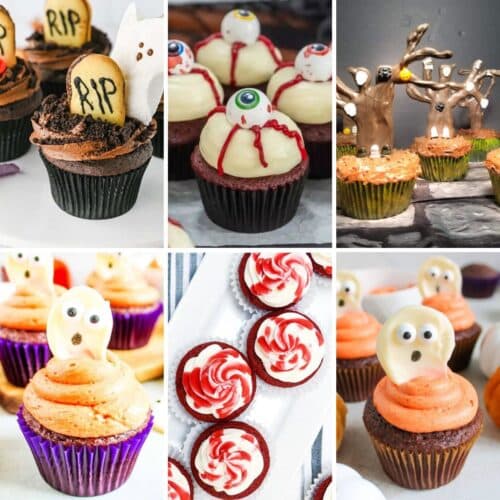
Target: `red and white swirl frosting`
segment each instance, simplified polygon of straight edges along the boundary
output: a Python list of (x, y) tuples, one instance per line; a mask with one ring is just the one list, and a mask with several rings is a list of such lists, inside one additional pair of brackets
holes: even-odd
[(168, 500), (192, 500), (191, 487), (188, 480), (182, 471), (174, 463), (169, 460), (168, 463)]
[(285, 307), (299, 301), (306, 293), (310, 286), (313, 270), (311, 261), (306, 253), (284, 253), (262, 252), (251, 254), (246, 262), (244, 272), (244, 281), (250, 292), (266, 305), (273, 308)]
[(319, 265), (330, 277), (332, 274), (332, 257), (330, 252), (311, 252), (311, 257), (315, 264)]
[(233, 348), (227, 347), (215, 343), (207, 346), (198, 354), (187, 361), (184, 367), (182, 382), (186, 396), (186, 402), (189, 407), (198, 413), (212, 415), (220, 420), (229, 417), (241, 408), (249, 404), (253, 396), (254, 390), (254, 385), (251, 368), (240, 352)]
[(318, 327), (307, 317), (297, 312), (287, 311), (267, 318), (259, 326), (256, 335), (254, 351), (263, 364), (266, 371), (271, 377), (286, 383), (298, 383), (310, 377), (319, 367), (324, 357), (324, 338)]
[(204, 441), (199, 446), (195, 459), (195, 466), (202, 481), (217, 492), (222, 492), (228, 495), (234, 496), (248, 489), (261, 474), (264, 468), (264, 457), (258, 439), (248, 431), (232, 427), (226, 427), (215, 431)]

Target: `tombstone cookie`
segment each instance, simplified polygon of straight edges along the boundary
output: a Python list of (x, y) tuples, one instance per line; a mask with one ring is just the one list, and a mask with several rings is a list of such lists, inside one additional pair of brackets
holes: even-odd
[[(2, 6), (0, 6), (0, 64), (4, 63), (8, 67), (13, 67), (16, 63), (17, 60), (16, 55), (15, 30), (15, 26), (8, 11)], [(3, 73), (4, 70), (0, 72)]]
[(98, 54), (83, 55), (73, 63), (68, 72), (67, 79), (67, 91), (71, 113), (78, 114), (84, 116), (89, 115), (96, 119), (100, 119), (120, 126), (124, 126), (126, 115), (125, 90), (125, 80), (121, 70), (114, 60), (107, 56)]

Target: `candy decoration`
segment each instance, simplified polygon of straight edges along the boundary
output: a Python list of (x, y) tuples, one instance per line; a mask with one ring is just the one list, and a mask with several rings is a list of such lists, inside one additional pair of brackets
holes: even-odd
[(239, 42), (246, 45), (255, 43), (258, 39), (260, 34), (260, 23), (255, 14), (248, 10), (244, 9), (236, 9), (227, 13), (224, 17), (221, 23), (221, 33), (224, 39), (231, 44)]
[(265, 94), (259, 90), (250, 88), (245, 88), (232, 95), (229, 100), (226, 107), (226, 116), (229, 122), (233, 125), (238, 125), (242, 128), (249, 129), (255, 126), (261, 127), (271, 118), (272, 110), (271, 103)]
[(410, 306), (402, 309), (390, 318), (383, 326), (377, 338), (377, 356), (388, 378), (398, 386), (418, 377), (428, 376), (442, 376), (446, 374), (448, 369), (447, 364), (455, 347), (455, 336), (453, 327), (446, 316), (434, 309), (423, 306)]
[(13, 67), (17, 61), (16, 55), (15, 32), (15, 26), (8, 11), (2, 6), (0, 6), (0, 46), (1, 66), (5, 66), (3, 70), (0, 66), (0, 75), (5, 72), (6, 67)]
[(336, 284), (337, 289), (336, 294), (336, 300), (337, 314), (340, 315), (350, 311), (357, 311), (361, 310), (361, 304), (362, 292), (361, 285), (355, 274), (345, 271), (340, 271), (337, 273)]
[(128, 259), (121, 252), (113, 253), (106, 253), (102, 252), (96, 254), (96, 273), (100, 279), (106, 281), (122, 275), (126, 273), (129, 267)]
[(182, 41), (176, 40), (168, 40), (168, 75), (177, 75), (190, 73), (192, 71), (194, 64), (194, 56), (190, 47)]
[(54, 276), (53, 280), (54, 284), (61, 286), (65, 288), (70, 288), (72, 283), (71, 274), (69, 269), (65, 262), (59, 259), (54, 259)]
[(427, 298), (438, 293), (451, 293), (460, 294), (462, 289), (462, 278), (460, 269), (454, 262), (444, 257), (434, 257), (425, 261), (419, 270), (418, 279), (418, 287), (423, 298)]
[(343, 129), (343, 134), (346, 135), (351, 135), (351, 129), (347, 127)]
[(411, 80), (412, 76), (413, 76), (411, 71), (407, 68), (406, 67), (401, 70), (399, 75), (400, 79), (404, 82), (407, 82)]
[(18, 287), (23, 287), (28, 286), (47, 294), (52, 294), (54, 290), (53, 282), (54, 272), (54, 266), (53, 257), (47, 253), (30, 253), (19, 250), (8, 254), (6, 259), (5, 266), (6, 271), (9, 281), (14, 283)]
[(331, 49), (328, 45), (321, 43), (314, 43), (306, 46), (300, 50), (295, 60), (295, 69), (306, 81), (321, 82), (331, 80), (332, 76), (332, 68), (333, 62)]

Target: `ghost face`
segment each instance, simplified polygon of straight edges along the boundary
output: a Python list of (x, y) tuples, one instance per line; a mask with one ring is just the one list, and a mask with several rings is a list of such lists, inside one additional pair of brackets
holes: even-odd
[(102, 297), (96, 290), (82, 286), (70, 289), (57, 299), (50, 310), (47, 325), (47, 337), (49, 345), (54, 357), (61, 359), (85, 358), (106, 360), (106, 350), (110, 339), (113, 323), (110, 305)]
[(191, 73), (194, 63), (194, 56), (192, 51), (188, 45), (181, 41), (177, 40), (168, 40), (168, 75), (178, 75)]
[(402, 309), (388, 320), (383, 326), (377, 338), (377, 356), (390, 380), (399, 385), (418, 377), (427, 376), (432, 377), (445, 374), (447, 370), (447, 363), (455, 347), (455, 336), (453, 327), (447, 317), (436, 310), (423, 306), (411, 306)]
[(332, 55), (330, 47), (321, 43), (315, 43), (306, 46), (299, 52), (295, 60), (295, 69), (305, 80), (309, 81), (322, 82), (330, 80), (332, 76)]
[(418, 284), (420, 292), (423, 298), (427, 298), (439, 293), (451, 293), (460, 294), (462, 286), (462, 279), (460, 270), (456, 264), (447, 258), (441, 257), (431, 258), (424, 262), (419, 271), (418, 280)]
[(244, 9), (235, 9), (226, 14), (223, 19), (221, 25), (221, 33), (225, 41), (232, 44), (239, 42), (247, 45), (256, 43), (260, 35), (260, 24), (256, 16), (251, 11)]
[(243, 128), (248, 129), (254, 126), (262, 127), (267, 121), (271, 119), (272, 107), (271, 103), (265, 94), (257, 89), (245, 88), (232, 95), (229, 100), (226, 107), (226, 116), (229, 122), (233, 125), (238, 125)]
[(349, 311), (361, 310), (361, 286), (358, 279), (353, 273), (341, 271), (337, 273), (336, 285), (337, 285), (336, 299), (337, 303), (337, 314), (340, 315), (344, 314)]
[(9, 280), (17, 286), (30, 286), (48, 292), (53, 291), (53, 284), (54, 270), (53, 257), (47, 253), (32, 253), (20, 251), (8, 254), (5, 266)]
[(119, 253), (96, 253), (96, 272), (99, 277), (105, 281), (111, 279), (124, 273), (127, 268), (127, 264), (126, 257)]

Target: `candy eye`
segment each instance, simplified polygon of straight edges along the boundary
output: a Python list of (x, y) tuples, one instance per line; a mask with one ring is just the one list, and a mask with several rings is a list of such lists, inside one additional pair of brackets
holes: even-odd
[(85, 319), (85, 323), (90, 327), (96, 327), (101, 326), (102, 320), (100, 313), (97, 311), (91, 311), (86, 314)]
[(416, 336), (416, 329), (412, 324), (408, 323), (402, 323), (397, 330), (397, 336), (399, 341), (403, 344), (407, 344), (411, 343), (415, 340)]
[(453, 273), (450, 271), (445, 271), (443, 275), (443, 278), (445, 281), (452, 282), (454, 277), (453, 278)]
[(328, 45), (321, 43), (313, 43), (302, 48), (295, 60), (295, 69), (305, 80), (321, 82), (330, 80), (332, 76), (332, 71), (333, 61), (331, 49)]
[(233, 14), (236, 19), (244, 21), (251, 21), (256, 19), (256, 16), (251, 11), (244, 9), (238, 9), (233, 11)]
[(326, 45), (321, 43), (315, 43), (307, 46), (306, 51), (307, 52), (311, 55), (324, 55), (328, 53), (330, 48)]
[(260, 33), (260, 24), (255, 14), (248, 10), (244, 9), (236, 9), (226, 14), (221, 23), (221, 33), (225, 41), (231, 44), (235, 43), (254, 44), (258, 40)]
[(16, 256), (16, 257), (18, 260), (22, 260), (24, 256), (23, 253), (19, 252), (21, 253), (17, 253)]
[(262, 126), (271, 118), (272, 108), (270, 101), (264, 93), (256, 89), (247, 88), (239, 91), (231, 96), (226, 107), (226, 116), (229, 122), (234, 125), (238, 125), (244, 128), (250, 128), (254, 126)]
[(173, 40), (168, 42), (168, 56), (170, 57), (174, 57), (181, 56), (185, 49), (183, 44), (178, 42), (178, 41)]
[(260, 99), (259, 95), (257, 91), (252, 89), (248, 89), (241, 91), (236, 94), (235, 102), (238, 108), (245, 110), (254, 109), (259, 105)]
[(76, 303), (68, 303), (63, 305), (63, 313), (65, 318), (70, 321), (75, 321), (80, 319), (83, 308), (80, 304)]
[(352, 281), (345, 281), (342, 285), (342, 291), (349, 295), (352, 295), (356, 293), (356, 284)]
[(439, 268), (434, 266), (433, 266), (429, 268), (428, 272), (428, 276), (434, 279), (436, 279), (440, 277), (441, 273)]
[(168, 40), (168, 71), (169, 75), (174, 75), (187, 74), (192, 70), (194, 63), (194, 57), (192, 51), (188, 45), (179, 40)]
[(423, 324), (419, 331), (419, 334), (422, 339), (427, 342), (432, 342), (436, 340), (437, 338), (437, 329), (434, 325), (430, 324)]

